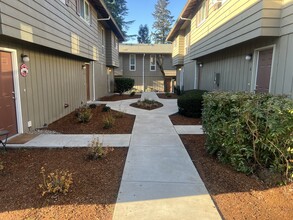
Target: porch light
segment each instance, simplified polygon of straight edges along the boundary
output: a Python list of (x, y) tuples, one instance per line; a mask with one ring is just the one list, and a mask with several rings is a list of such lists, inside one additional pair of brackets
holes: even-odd
[(30, 61), (29, 56), (24, 54), (21, 54), (22, 61), (25, 63)]
[(245, 60), (250, 61), (252, 58), (252, 54), (250, 54), (252, 53), (248, 54), (245, 56)]
[(82, 69), (86, 69), (86, 64), (83, 64), (82, 67)]
[(201, 62), (197, 64), (199, 65), (198, 66), (201, 68), (203, 67), (203, 63)]

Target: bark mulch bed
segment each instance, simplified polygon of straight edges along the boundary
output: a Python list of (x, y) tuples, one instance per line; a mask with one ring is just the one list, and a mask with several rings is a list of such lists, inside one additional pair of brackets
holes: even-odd
[(130, 104), (130, 106), (141, 109), (148, 110), (152, 110), (160, 108), (164, 105), (163, 104), (159, 102), (154, 103), (156, 104), (143, 105), (145, 104), (140, 104), (137, 102)]
[[(6, 153), (0, 152), (0, 159), (3, 163), (4, 169), (0, 171), (0, 219), (84, 219), (88, 220), (95, 219), (108, 220), (112, 219), (113, 212), (118, 192), (127, 153), (127, 148), (116, 148), (105, 157), (96, 161), (85, 160), (88, 148), (66, 148), (64, 149), (9, 149)], [(67, 170), (72, 173), (73, 183), (67, 195), (62, 194), (55, 196), (47, 194), (42, 198), (42, 190), (38, 187), (42, 182), (42, 176), (40, 172), (43, 165), (47, 173), (54, 171), (57, 169)]]
[(293, 183), (286, 186), (274, 187), (270, 187), (254, 176), (250, 176), (234, 171), (230, 166), (222, 164), (219, 162), (212, 156), (207, 153), (204, 147), (205, 139), (205, 135), (180, 135), (181, 138), (191, 158), (206, 186), (222, 215), (226, 219), (279, 219), (286, 220), (292, 219), (293, 213)]
[(101, 101), (119, 101), (123, 100), (132, 99), (141, 98), (141, 95), (137, 95), (131, 96), (128, 94), (124, 94), (120, 95), (118, 94), (114, 94), (114, 95), (102, 97), (98, 100)]
[[(101, 105), (92, 110), (93, 115), (91, 119), (88, 123), (82, 123), (78, 122), (76, 117), (75, 112), (73, 112), (58, 120), (48, 125), (47, 130), (51, 130), (65, 134), (131, 134), (135, 118), (136, 116), (123, 113), (123, 117), (115, 117), (116, 114), (122, 115), (116, 112), (118, 111), (112, 110), (109, 112), (102, 112), (104, 105)], [(115, 122), (112, 128), (104, 129), (103, 117), (109, 115), (107, 114), (112, 114), (115, 118)]]
[(177, 94), (173, 93), (169, 93), (168, 96), (164, 93), (156, 93), (159, 98), (166, 99), (177, 99), (179, 96)]
[(174, 114), (169, 116), (170, 120), (172, 121), (173, 125), (201, 125), (202, 123), (202, 122), (201, 118), (194, 118), (186, 117), (182, 115), (178, 114), (180, 113), (176, 113)]

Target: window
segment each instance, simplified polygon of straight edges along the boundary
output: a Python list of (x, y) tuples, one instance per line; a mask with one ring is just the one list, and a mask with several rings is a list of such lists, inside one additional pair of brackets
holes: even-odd
[(130, 54), (129, 59), (129, 70), (132, 71), (136, 71), (136, 55), (134, 54)]
[(202, 3), (201, 7), (198, 12), (198, 23), (197, 21), (198, 26), (200, 25), (205, 21), (207, 9), (206, 4), (207, 6), (206, 1), (207, 0), (204, 0)]
[(174, 48), (177, 48), (177, 39), (178, 39), (177, 37), (174, 41)]
[(80, 16), (88, 23), (90, 23), (90, 8), (89, 3), (85, 0), (80, 0)]
[(150, 71), (156, 71), (156, 55), (150, 55)]
[(118, 49), (118, 40), (116, 36), (115, 35), (111, 35), (113, 36), (112, 41), (113, 41), (112, 44), (115, 49)]

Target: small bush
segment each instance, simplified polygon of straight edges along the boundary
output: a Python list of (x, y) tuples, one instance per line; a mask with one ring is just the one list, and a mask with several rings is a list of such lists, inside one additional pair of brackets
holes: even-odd
[(93, 113), (92, 115), (92, 110), (86, 106), (83, 106), (77, 109), (76, 110), (76, 114), (78, 121), (82, 123), (86, 123), (89, 122), (92, 117)]
[(87, 154), (88, 159), (92, 160), (96, 160), (106, 156), (108, 153), (114, 150), (113, 148), (109, 147), (104, 148), (102, 143), (101, 142), (100, 143), (98, 138), (94, 138), (89, 144), (89, 149), (88, 156)]
[(136, 92), (134, 91), (130, 93), (131, 98), (132, 97), (135, 96)]
[(43, 166), (40, 173), (42, 174), (43, 180), (43, 184), (40, 184), (39, 187), (43, 190), (42, 195), (43, 196), (48, 193), (56, 194), (58, 193), (62, 193), (66, 195), (68, 192), (70, 187), (73, 182), (72, 173), (69, 173), (69, 171), (63, 171), (55, 170), (55, 172), (52, 172), (48, 174), (45, 174), (45, 170)]
[(90, 109), (94, 109), (98, 106), (95, 104), (90, 104), (89, 107)]
[(171, 94), (169, 92), (165, 92), (165, 96), (167, 97), (171, 97)]
[(185, 116), (190, 117), (200, 118), (201, 117), (202, 109), (203, 94), (207, 92), (208, 91), (202, 90), (191, 90), (186, 92), (177, 99), (177, 104), (179, 108), (179, 113)]
[(121, 94), (124, 92), (128, 91), (132, 89), (134, 85), (134, 79), (129, 78), (119, 77), (120, 78), (115, 78), (115, 92), (117, 92)]
[(103, 127), (104, 129), (108, 129), (112, 127), (113, 127), (114, 123), (115, 123), (115, 119), (111, 113), (106, 114), (108, 115), (103, 116), (103, 122), (104, 126)]
[(102, 112), (110, 112), (111, 110), (111, 108), (110, 107), (105, 105), (102, 109)]
[(249, 174), (268, 169), (272, 173), (271, 177), (280, 174), (287, 180), (293, 180), (293, 100), (280, 96), (273, 96), (269, 94), (233, 93), (225, 92), (213, 92), (204, 95), (203, 126), (204, 130), (207, 135), (207, 142), (206, 144), (208, 152), (217, 156), (220, 161), (230, 164), (238, 171)]
[(116, 117), (114, 118), (123, 118), (125, 115), (126, 114), (122, 111), (117, 111), (114, 116)]

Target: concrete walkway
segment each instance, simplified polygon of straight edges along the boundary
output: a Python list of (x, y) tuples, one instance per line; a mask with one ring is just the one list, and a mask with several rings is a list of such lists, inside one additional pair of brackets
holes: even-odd
[[(185, 130), (179, 126), (175, 129), (168, 116), (169, 115), (177, 112), (176, 100), (169, 100), (159, 99), (165, 107), (151, 111), (142, 110), (136, 112), (137, 114), (133, 130), (126, 162), (115, 209), (113, 220), (165, 220), (202, 219), (221, 219), (219, 214), (197, 171), (194, 166), (179, 137), (176, 131), (194, 133), (202, 132), (199, 127), (195, 132), (194, 127), (190, 127)], [(144, 93), (142, 97), (147, 97), (150, 99), (158, 100), (156, 93)], [(127, 113), (137, 111), (133, 109), (125, 108)], [(107, 104), (113, 108), (116, 108), (115, 104)]]
[(131, 107), (128, 105), (138, 100), (136, 99), (111, 102), (98, 102), (105, 103), (113, 109), (127, 113), (136, 115), (135, 123), (132, 134), (104, 135), (75, 135), (53, 134), (42, 134), (23, 145), (17, 144), (8, 144), (7, 147), (86, 147), (93, 137), (98, 137), (103, 144), (115, 147), (129, 146), (128, 153), (114, 213), (113, 220), (158, 220), (213, 219), (221, 219), (221, 218), (213, 202), (181, 141), (178, 134), (202, 134), (201, 126), (173, 126), (168, 116), (177, 112), (177, 104), (176, 100), (168, 99), (159, 99), (155, 93), (143, 93), (141, 98), (142, 100), (146, 98), (160, 101), (164, 106), (158, 109), (150, 111)]

